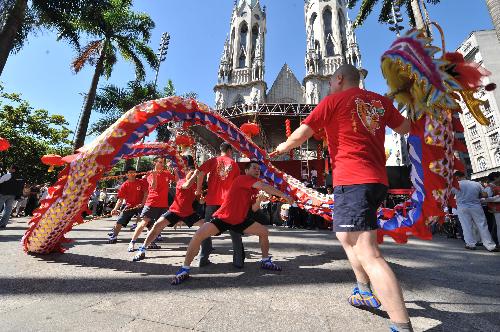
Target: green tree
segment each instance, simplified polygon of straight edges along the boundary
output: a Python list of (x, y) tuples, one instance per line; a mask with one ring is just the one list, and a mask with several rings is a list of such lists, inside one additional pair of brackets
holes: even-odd
[(88, 62), (95, 65), (94, 75), (86, 99), (80, 120), (74, 144), (75, 149), (83, 146), (87, 131), (90, 117), (96, 94), (99, 80), (101, 76), (110, 77), (114, 66), (117, 61), (117, 51), (126, 60), (134, 64), (137, 79), (142, 80), (145, 76), (145, 69), (140, 57), (144, 58), (151, 67), (156, 68), (158, 61), (154, 52), (147, 44), (150, 38), (154, 23), (147, 14), (132, 12), (132, 0), (110, 0), (111, 7), (98, 13), (90, 19), (84, 17), (72, 23), (76, 31), (86, 32), (90, 38), (97, 38), (86, 45), (72, 63), (72, 67), (77, 74)]
[[(406, 7), (406, 10), (410, 20), (410, 24), (414, 27), (420, 28), (424, 28), (424, 19), (420, 10), (419, 3), (420, 0), (382, 0), (382, 6), (379, 18), (379, 22), (386, 23), (392, 18), (392, 5), (396, 3)], [(375, 6), (380, 0), (348, 0), (347, 5), (349, 9), (354, 8), (357, 4), (361, 2), (359, 12), (354, 22), (354, 26), (358, 26), (362, 25)], [(427, 3), (436, 4), (440, 2), (440, 0), (426, 0)]]
[(0, 76), (2, 73), (9, 55), (18, 51), (22, 48), (29, 34), (37, 29), (46, 28), (56, 30), (59, 39), (69, 40), (75, 47), (79, 48), (78, 37), (78, 31), (69, 23), (74, 19), (80, 17), (85, 17), (89, 19), (98, 11), (106, 8), (110, 5), (108, 1), (96, 0), (53, 0), (49, 1), (45, 0), (0, 0)]
[(35, 109), (26, 101), (22, 99), (20, 94), (5, 92), (3, 86), (0, 84), (0, 136), (9, 140), (11, 147), (7, 150), (0, 153), (0, 160), (4, 169), (10, 165), (17, 164), (20, 168), (20, 174), (30, 183), (41, 183), (55, 180), (58, 172), (48, 173), (47, 171), (48, 167), (42, 163), (40, 158), (44, 155), (50, 153), (58, 154), (63, 156), (71, 153), (71, 142), (67, 139), (71, 132), (67, 127), (68, 123), (62, 115), (50, 114), (47, 110), (41, 109)]

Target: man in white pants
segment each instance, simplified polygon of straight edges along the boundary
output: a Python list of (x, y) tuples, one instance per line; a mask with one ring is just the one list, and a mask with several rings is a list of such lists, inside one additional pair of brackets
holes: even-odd
[(483, 191), (483, 188), (480, 183), (468, 180), (466, 180), (463, 172), (458, 171), (454, 174), (459, 182), (459, 190), (453, 188), (452, 191), (456, 196), (458, 216), (463, 230), (466, 249), (475, 250), (476, 248), (476, 242), (473, 236), (472, 229), (472, 222), (477, 226), (483, 244), (489, 252), (497, 251), (496, 246), (492, 239), (488, 229), (487, 222), (480, 200), (487, 197), (487, 193)]
[(495, 217), (496, 224), (497, 244), (498, 242), (497, 248), (500, 248), (500, 172), (493, 172), (488, 175), (489, 184), (485, 191), (486, 191), (489, 197), (485, 200), (488, 204), (489, 211), (493, 213)]

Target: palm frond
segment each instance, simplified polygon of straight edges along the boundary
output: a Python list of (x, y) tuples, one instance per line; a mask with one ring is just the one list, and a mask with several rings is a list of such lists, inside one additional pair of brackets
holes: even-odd
[(95, 57), (99, 56), (99, 53), (101, 49), (102, 44), (103, 40), (98, 40), (88, 43), (76, 58), (72, 61), (71, 67), (76, 74), (84, 67), (87, 62), (92, 61)]
[(371, 12), (372, 12), (375, 5), (378, 1), (379, 0), (363, 0), (362, 4), (361, 4), (359, 12), (353, 24), (353, 27), (356, 27), (362, 25), (362, 24), (366, 19)]
[(121, 37), (117, 42), (118, 48), (123, 58), (128, 61), (133, 63), (135, 68), (136, 78), (140, 80), (144, 79), (145, 75), (145, 71), (144, 66), (138, 56), (134, 51), (134, 48), (131, 42)]

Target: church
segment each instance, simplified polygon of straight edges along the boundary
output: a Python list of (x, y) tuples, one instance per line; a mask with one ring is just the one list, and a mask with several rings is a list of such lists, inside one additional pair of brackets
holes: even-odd
[(339, 66), (345, 63), (353, 64), (362, 71), (361, 56), (352, 24), (348, 17), (345, 0), (305, 0), (304, 4), (305, 26), (306, 32), (305, 76), (301, 83), (285, 63), (269, 90), (264, 77), (265, 69), (266, 7), (261, 5), (260, 0), (237, 0), (233, 6), (228, 37), (225, 42), (218, 71), (218, 80), (214, 88), (215, 94), (215, 109), (220, 110), (242, 105), (277, 104), (306, 104), (315, 105), (329, 93), (329, 78)]

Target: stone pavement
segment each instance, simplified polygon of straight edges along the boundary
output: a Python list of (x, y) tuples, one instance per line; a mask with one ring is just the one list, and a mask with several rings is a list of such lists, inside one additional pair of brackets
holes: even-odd
[[(271, 253), (284, 269), (281, 273), (272, 273), (258, 269), (259, 252), (258, 237), (244, 237), (247, 253), (246, 267), (241, 271), (232, 267), (231, 242), (228, 234), (213, 239), (215, 251), (211, 259), (216, 263), (202, 269), (192, 268), (193, 278), (180, 286), (170, 286), (170, 280), (180, 264), (193, 231), (186, 228), (165, 231), (161, 250), (148, 250), (148, 258), (140, 262), (131, 262), (132, 255), (126, 251), (131, 232), (127, 229), (120, 234), (120, 241), (113, 245), (106, 244), (106, 234), (114, 222), (110, 220), (100, 220), (78, 226), (68, 236), (76, 241), (65, 254), (30, 256), (23, 253), (18, 242), (27, 225), (27, 218), (18, 218), (0, 232), (0, 331), (154, 331), (388, 331), (382, 310), (372, 313), (351, 307), (347, 304), (346, 299), (353, 285), (353, 276), (342, 248), (331, 232), (271, 228)], [(465, 251), (460, 240), (438, 237), (431, 242), (412, 240), (408, 245), (384, 244), (382, 250), (402, 283), (406, 302), (416, 331), (500, 331), (500, 254), (483, 250)]]

